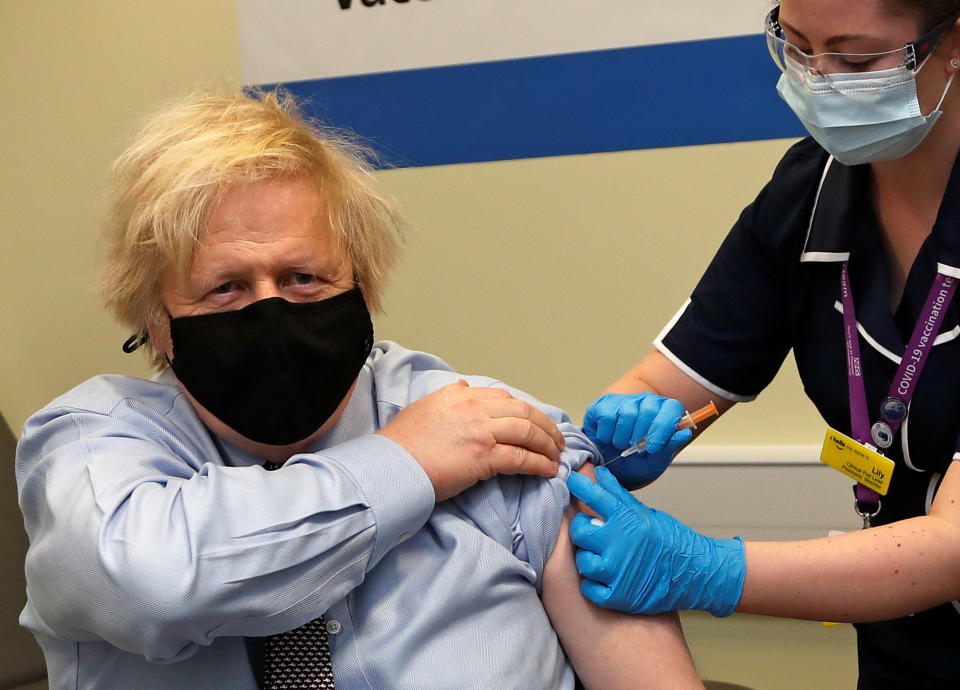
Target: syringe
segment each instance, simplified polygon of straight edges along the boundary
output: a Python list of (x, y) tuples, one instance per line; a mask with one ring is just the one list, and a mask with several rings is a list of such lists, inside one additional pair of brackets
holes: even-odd
[[(686, 411), (679, 421), (676, 428), (678, 430), (697, 427), (697, 423), (710, 417), (718, 415), (718, 410), (712, 400), (708, 404), (701, 408), (692, 412)], [(622, 452), (619, 457), (625, 457), (632, 454), (643, 451), (646, 447), (646, 436), (645, 436)]]

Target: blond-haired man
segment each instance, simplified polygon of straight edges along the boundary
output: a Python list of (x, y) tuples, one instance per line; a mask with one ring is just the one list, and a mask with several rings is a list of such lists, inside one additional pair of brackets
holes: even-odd
[[(159, 373), (150, 381), (117, 376), (97, 376), (49, 404), (27, 422), (17, 454), (19, 496), (31, 545), (27, 558), (28, 602), (21, 619), (45, 649), (52, 688), (312, 688), (430, 688), (573, 688), (574, 667), (587, 684), (598, 687), (699, 686), (673, 619), (624, 618), (594, 608), (581, 597), (562, 518), (569, 500), (564, 478), (596, 452), (561, 412), (489, 378), (459, 376), (438, 358), (373, 339), (369, 309), (376, 309), (401, 240), (400, 218), (348, 141), (304, 122), (291, 101), (273, 94), (198, 93), (168, 106), (151, 119), (116, 165), (104, 277), (106, 304), (134, 333), (125, 349), (146, 348)], [(629, 645), (631, 662), (614, 666), (618, 645)]]

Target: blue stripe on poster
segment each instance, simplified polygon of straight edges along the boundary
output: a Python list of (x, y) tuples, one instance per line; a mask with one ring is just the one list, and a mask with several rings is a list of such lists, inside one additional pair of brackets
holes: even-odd
[(292, 94), (307, 100), (306, 113), (335, 126), (351, 129), (372, 143), (389, 166), (409, 167), (769, 139), (804, 135), (803, 128), (777, 95), (774, 88), (779, 73), (768, 57), (761, 35), (725, 38), (294, 82), (283, 84)]

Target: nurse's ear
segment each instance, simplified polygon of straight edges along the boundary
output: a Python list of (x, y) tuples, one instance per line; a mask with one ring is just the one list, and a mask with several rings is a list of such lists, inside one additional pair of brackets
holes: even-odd
[(940, 54), (945, 58), (945, 70), (949, 75), (960, 70), (960, 19), (958, 19), (954, 26), (942, 36), (941, 41), (942, 51)]

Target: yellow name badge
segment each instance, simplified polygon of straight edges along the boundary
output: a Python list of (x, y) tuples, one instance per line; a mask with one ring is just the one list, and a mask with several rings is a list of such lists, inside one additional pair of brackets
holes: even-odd
[(853, 439), (831, 428), (827, 429), (821, 453), (821, 461), (881, 495), (887, 495), (894, 467), (894, 462)]

